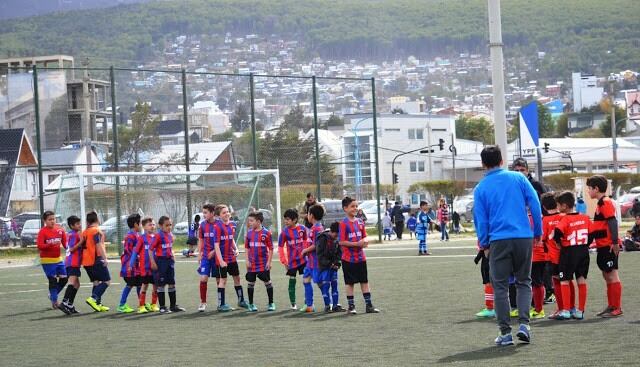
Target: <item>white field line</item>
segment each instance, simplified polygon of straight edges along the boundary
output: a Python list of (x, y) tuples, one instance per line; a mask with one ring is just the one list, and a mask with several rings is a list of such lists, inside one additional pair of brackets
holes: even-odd
[[(0, 295), (16, 294), (27, 293), (37, 292), (44, 291), (48, 291), (48, 289), (47, 288), (43, 288), (41, 289), (21, 290), (20, 291), (0, 292)], [(92, 287), (92, 285), (81, 285), (80, 288), (85, 288)], [(111, 283), (111, 285), (121, 285), (121, 283)], [(48, 285), (43, 283), (42, 285), (47, 286), (45, 285)]]

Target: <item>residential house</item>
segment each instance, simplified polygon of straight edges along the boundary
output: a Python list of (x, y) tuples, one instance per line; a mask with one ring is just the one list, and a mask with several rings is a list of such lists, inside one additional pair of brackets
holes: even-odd
[(37, 165), (36, 155), (23, 128), (15, 129), (0, 129), (0, 142), (2, 142), (0, 149), (0, 182), (2, 189), (0, 192), (0, 216), (15, 215), (25, 211), (36, 211), (38, 194), (37, 185), (37, 173), (34, 169)]

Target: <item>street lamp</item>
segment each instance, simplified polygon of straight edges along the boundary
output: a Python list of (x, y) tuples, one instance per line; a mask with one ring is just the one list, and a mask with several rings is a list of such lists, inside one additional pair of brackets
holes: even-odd
[(610, 74), (608, 79), (610, 86), (611, 113), (611, 123), (612, 145), (613, 172), (616, 173), (618, 172), (617, 146), (616, 138), (617, 138), (616, 130), (615, 109), (614, 89), (614, 85), (616, 80), (613, 74)]
[(352, 124), (351, 130), (354, 135), (355, 148), (354, 151), (355, 179), (356, 195), (356, 199), (359, 200), (360, 198), (360, 186), (362, 182), (360, 162), (360, 157), (359, 138), (357, 133), (359, 124), (369, 119), (368, 116), (367, 118), (363, 118), (359, 120), (354, 124)]

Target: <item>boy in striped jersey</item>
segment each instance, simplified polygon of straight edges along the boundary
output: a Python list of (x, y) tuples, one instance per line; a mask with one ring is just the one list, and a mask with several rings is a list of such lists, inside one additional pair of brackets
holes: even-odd
[[(185, 311), (185, 309), (177, 305), (176, 301), (175, 276), (175, 269), (174, 271), (175, 262), (172, 249), (173, 242), (172, 227), (172, 222), (170, 218), (162, 215), (159, 219), (160, 231), (155, 237), (153, 244), (150, 246), (149, 251), (151, 257), (151, 268), (156, 271), (155, 281), (158, 287), (158, 297), (160, 308), (160, 313), (167, 313)], [(164, 287), (168, 285), (168, 294), (170, 302), (170, 307), (166, 309)]]
[(218, 273), (215, 258), (215, 250), (214, 246), (215, 240), (215, 226), (216, 222), (215, 215), (215, 205), (208, 203), (202, 206), (204, 219), (199, 225), (197, 233), (198, 241), (198, 262), (199, 266), (197, 271), (200, 276), (200, 281), (199, 285), (200, 293), (200, 304), (198, 308), (198, 312), (205, 312), (207, 305), (207, 297), (208, 281), (210, 277), (218, 277)]
[(218, 267), (218, 312), (226, 312), (234, 310), (225, 301), (225, 289), (228, 275), (233, 276), (234, 287), (238, 300), (238, 306), (244, 308), (248, 308), (248, 305), (244, 299), (243, 290), (241, 283), (237, 257), (238, 251), (234, 239), (236, 231), (236, 227), (235, 223), (231, 221), (231, 215), (229, 209), (226, 205), (218, 205), (215, 209), (215, 215), (220, 218), (215, 225), (215, 242), (214, 244), (215, 256)]
[(80, 269), (82, 261), (83, 242), (80, 237), (80, 233), (82, 228), (80, 219), (76, 216), (71, 216), (67, 218), (67, 223), (71, 231), (67, 233), (67, 243), (66, 250), (65, 267), (68, 277), (68, 283), (60, 309), (67, 314), (72, 314), (79, 313), (73, 304), (80, 285), (79, 280), (81, 274)]
[(348, 310), (349, 314), (356, 314), (354, 295), (354, 285), (359, 282), (366, 305), (366, 313), (377, 313), (380, 311), (373, 306), (368, 281), (368, 277), (367, 266), (364, 248), (368, 246), (368, 240), (366, 236), (366, 231), (363, 222), (355, 217), (358, 209), (358, 204), (356, 200), (346, 196), (342, 201), (342, 206), (347, 216), (340, 222), (339, 229), (339, 243), (342, 248), (342, 265), (346, 289), (348, 304)]
[(121, 256), (121, 268), (120, 275), (124, 280), (126, 284), (122, 291), (120, 302), (117, 308), (117, 312), (122, 313), (131, 313), (135, 311), (127, 303), (127, 299), (131, 289), (135, 286), (139, 294), (141, 284), (137, 266), (132, 266), (131, 261), (135, 250), (142, 243), (142, 239), (139, 234), (141, 217), (138, 213), (130, 215), (127, 219), (127, 223), (129, 230), (124, 240), (123, 253)]
[[(149, 252), (149, 248), (155, 237), (155, 224), (152, 217), (145, 217), (140, 221), (145, 233), (141, 236), (141, 240), (134, 249), (130, 262), (130, 266), (135, 269), (140, 278), (141, 287), (138, 298), (139, 302), (138, 313), (156, 312), (160, 311), (157, 305), (157, 289), (153, 279), (153, 272), (151, 268)], [(146, 294), (149, 284), (153, 284), (152, 302), (149, 304), (146, 303)]]
[(278, 240), (279, 254), (280, 261), (287, 269), (286, 274), (289, 278), (288, 292), (292, 310), (297, 310), (296, 299), (296, 274), (303, 275), (306, 263), (305, 259), (302, 252), (307, 241), (307, 233), (306, 228), (298, 223), (298, 212), (294, 209), (287, 209), (284, 214), (284, 222), (285, 226), (280, 235)]
[[(322, 285), (318, 277), (318, 265), (315, 246), (316, 236), (324, 231), (321, 221), (324, 215), (324, 209), (320, 204), (315, 204), (308, 209), (307, 218), (307, 222), (311, 224), (309, 231), (309, 237), (302, 254), (307, 260), (303, 276), (303, 282), (305, 289), (305, 308), (300, 311), (311, 313), (315, 311), (313, 303), (313, 292), (312, 281), (321, 287)], [(325, 302), (325, 308), (329, 306), (328, 286), (326, 290), (321, 288)]]
[(258, 310), (254, 302), (254, 290), (256, 279), (262, 280), (265, 285), (268, 297), (268, 306), (267, 311), (275, 311), (276, 307), (273, 298), (273, 287), (270, 276), (271, 263), (273, 255), (273, 249), (272, 236), (270, 231), (262, 226), (264, 218), (262, 212), (254, 212), (249, 214), (247, 219), (249, 226), (245, 239), (245, 252), (247, 272), (246, 277), (249, 302), (248, 307), (248, 312), (257, 312)]

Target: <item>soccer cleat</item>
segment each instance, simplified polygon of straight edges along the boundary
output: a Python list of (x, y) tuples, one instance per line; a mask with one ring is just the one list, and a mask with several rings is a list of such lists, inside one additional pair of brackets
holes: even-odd
[(325, 313), (332, 313), (332, 309), (330, 305), (325, 305), (324, 310)]
[(432, 255), (431, 254), (431, 253), (427, 251), (428, 252), (424, 252), (423, 255), (428, 256)]
[(71, 311), (68, 305), (64, 302), (62, 302), (61, 304), (60, 302), (58, 309), (59, 309), (64, 313), (67, 315), (70, 315), (71, 313)]
[(146, 311), (153, 312), (153, 308), (151, 304), (149, 303), (145, 303), (144, 307), (148, 310)]
[(498, 346), (507, 346), (512, 345), (514, 344), (512, 335), (510, 333), (508, 334), (499, 334), (497, 338), (495, 340), (495, 344)]
[(99, 304), (97, 304), (96, 300), (91, 297), (90, 297), (85, 300), (85, 302), (96, 312), (101, 312), (102, 310)]
[[(269, 305), (268, 303), (267, 311), (273, 312), (271, 311), (276, 311), (276, 307), (275, 303), (270, 303)], [(255, 305), (254, 306), (255, 308)], [(257, 311), (257, 308), (256, 309)]]
[(198, 308), (199, 313), (200, 312), (204, 312), (206, 310), (207, 304), (205, 303), (201, 303)]
[(296, 304), (292, 304), (290, 307), (290, 310), (294, 311), (298, 310), (298, 308)]
[(80, 314), (80, 312), (76, 309), (74, 305), (69, 305), (69, 309), (71, 314)]
[(584, 311), (576, 310), (572, 312), (571, 315), (572, 318), (578, 320), (583, 320), (584, 318)]
[(352, 315), (356, 315), (357, 313), (355, 306), (356, 305), (349, 305), (347, 313)]
[(623, 312), (621, 308), (613, 308), (612, 310), (602, 315), (601, 317), (606, 318), (614, 318), (619, 317), (623, 315)]
[(301, 309), (302, 314), (303, 313), (314, 313), (315, 311), (315, 307), (313, 306), (307, 306)]
[(220, 306), (217, 309), (218, 312), (229, 312), (233, 310), (228, 304), (224, 304)]
[(372, 305), (366, 305), (366, 313), (379, 313), (380, 311), (380, 310), (376, 308)]
[(118, 313), (130, 313), (134, 311), (134, 310), (130, 308), (127, 304), (123, 304), (125, 305), (119, 305), (116, 310), (117, 310)]
[(102, 312), (106, 312), (110, 311), (110, 308), (101, 304), (99, 304), (100, 310)]
[(154, 305), (151, 305), (151, 312), (158, 312), (160, 311), (160, 307), (156, 304), (152, 304)]
[(159, 311), (162, 314), (166, 314), (171, 313), (171, 309), (170, 311), (169, 309), (165, 307), (161, 307)]
[(138, 315), (139, 314), (149, 313), (150, 311), (144, 306), (140, 306), (137, 311)]
[(182, 312), (186, 311), (186, 309), (178, 305), (174, 305), (176, 306), (170, 308), (170, 311), (173, 312)]
[(257, 306), (254, 304), (248, 304), (247, 312), (257, 312), (258, 310)]
[(533, 319), (544, 319), (546, 316), (543, 308), (540, 312), (536, 312), (534, 309), (530, 314), (530, 318)]
[(544, 304), (551, 304), (556, 302), (556, 296), (553, 294), (552, 294), (544, 300)]
[(596, 314), (596, 316), (602, 317), (603, 315), (611, 312), (614, 308), (610, 306), (607, 306), (604, 310)]
[(570, 320), (571, 318), (571, 314), (570, 312), (566, 310), (561, 310), (563, 311), (560, 311), (555, 319), (556, 320)]
[(526, 324), (520, 324), (518, 332), (517, 331), (516, 336), (521, 342), (529, 344), (531, 340), (530, 330), (530, 326)]
[(495, 316), (495, 310), (490, 310), (486, 308), (484, 309), (474, 315), (478, 318), (494, 318)]
[(238, 302), (238, 307), (248, 309), (248, 305), (250, 305), (245, 301), (243, 300)]
[(345, 309), (339, 304), (336, 305), (332, 307), (332, 312), (336, 313), (337, 312), (344, 312), (347, 310)]
[(519, 316), (519, 313), (517, 309), (512, 309), (510, 312), (510, 317), (514, 318)]

